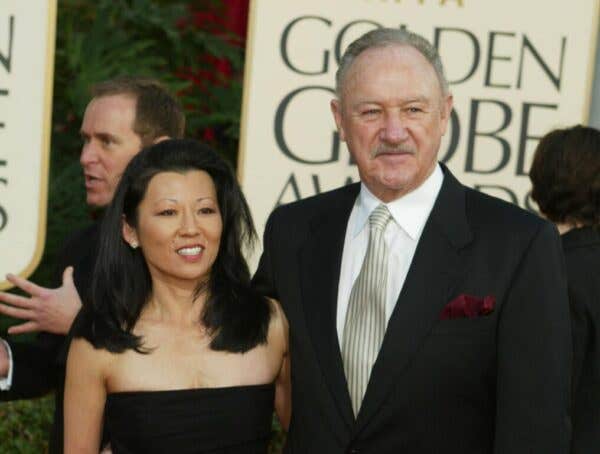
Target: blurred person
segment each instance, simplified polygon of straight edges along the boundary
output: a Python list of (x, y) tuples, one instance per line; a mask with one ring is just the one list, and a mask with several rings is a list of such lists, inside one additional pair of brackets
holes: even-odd
[(256, 237), (250, 213), (233, 172), (213, 150), (192, 140), (168, 140), (145, 149), (130, 162), (102, 222), (100, 248), (89, 300), (74, 325), (74, 338), (69, 352), (65, 390), (65, 453), (97, 453), (104, 423), (113, 453), (257, 453), (267, 453), (274, 402), (283, 425), (287, 426), (289, 407), (289, 377), (287, 373), (287, 325), (281, 309), (251, 288), (249, 271), (241, 251)]
[(341, 140), (345, 140), (362, 181), (278, 208), (268, 218), (264, 236), (264, 249), (254, 281), (258, 289), (280, 302), (290, 324), (290, 358), (292, 381), (292, 412), (285, 453), (342, 453), (495, 454), (568, 453), (570, 437), (569, 404), (570, 389), (571, 343), (566, 281), (559, 237), (554, 225), (513, 205), (463, 186), (438, 159), (439, 146), (448, 126), (453, 102), (436, 49), (422, 37), (402, 29), (375, 29), (350, 44), (341, 59), (336, 78), (336, 98), (330, 104)]
[(529, 174), (533, 185), (532, 195), (544, 217), (555, 223), (561, 233), (562, 246), (565, 254), (571, 315), (573, 343), (573, 390), (572, 419), (573, 425), (572, 454), (596, 454), (600, 449), (600, 130), (579, 125), (570, 128), (554, 130), (543, 137), (538, 144)]
[[(0, 401), (38, 397), (55, 389), (55, 412), (49, 447), (50, 454), (62, 452), (63, 417), (62, 408), (66, 355), (69, 342), (68, 331), (81, 305), (80, 297), (90, 286), (99, 238), (99, 223), (95, 223), (73, 233), (67, 240), (56, 265), (57, 275), (62, 274), (62, 284), (56, 288), (45, 288), (15, 275), (9, 275), (8, 280), (27, 293), (29, 298), (0, 291), (0, 313), (26, 321), (22, 325), (9, 328), (10, 335), (42, 330), (34, 342), (0, 341)], [(83, 142), (80, 159), (85, 179), (86, 203), (92, 208), (103, 208), (110, 202), (122, 173), (129, 162), (143, 147), (169, 137), (183, 137), (186, 118), (177, 100), (156, 80), (132, 77), (121, 77), (96, 84), (91, 90), (92, 98), (86, 108), (80, 131)]]

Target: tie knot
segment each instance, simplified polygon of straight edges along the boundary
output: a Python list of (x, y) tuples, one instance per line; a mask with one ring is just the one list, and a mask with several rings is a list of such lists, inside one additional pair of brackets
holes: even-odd
[(391, 214), (387, 208), (385, 204), (380, 204), (371, 214), (369, 217), (369, 222), (371, 227), (379, 230), (384, 231), (388, 223), (391, 218)]

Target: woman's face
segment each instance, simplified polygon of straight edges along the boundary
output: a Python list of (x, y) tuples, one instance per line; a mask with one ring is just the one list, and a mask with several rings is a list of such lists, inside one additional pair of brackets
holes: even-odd
[(223, 226), (218, 204), (215, 186), (209, 174), (199, 170), (194, 170), (183, 173), (169, 172), (159, 173), (151, 178), (144, 197), (138, 207), (138, 224), (135, 229), (124, 222), (123, 229), (123, 237), (129, 244), (138, 243), (146, 261), (154, 284), (160, 281), (167, 284), (188, 285), (194, 288), (199, 281), (208, 277), (219, 250), (220, 240)]

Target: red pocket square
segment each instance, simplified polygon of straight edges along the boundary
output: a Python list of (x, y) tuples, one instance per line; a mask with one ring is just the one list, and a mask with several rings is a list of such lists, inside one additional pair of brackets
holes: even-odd
[(489, 314), (494, 310), (496, 302), (494, 296), (486, 296), (482, 298), (466, 294), (462, 294), (448, 303), (444, 308), (440, 314), (440, 320), (445, 320), (463, 318), (474, 318)]

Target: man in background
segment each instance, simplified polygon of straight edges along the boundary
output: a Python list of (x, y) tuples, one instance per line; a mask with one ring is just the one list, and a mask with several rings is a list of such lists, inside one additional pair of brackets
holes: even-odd
[(568, 128), (553, 130), (542, 137), (536, 149), (529, 173), (532, 184), (532, 196), (544, 217), (554, 223), (561, 234), (561, 242), (565, 256), (571, 317), (573, 345), (573, 398), (571, 411), (573, 432), (570, 454), (592, 454), (600, 451), (600, 131), (594, 128), (579, 125)]
[[(8, 329), (11, 334), (38, 331), (42, 332), (33, 343), (19, 343), (0, 339), (0, 401), (23, 399), (37, 397), (55, 389), (55, 412), (50, 444), (50, 454), (62, 452), (63, 426), (62, 407), (65, 367), (69, 342), (68, 331), (81, 305), (80, 296), (90, 287), (98, 243), (99, 223), (95, 222), (90, 226), (73, 233), (66, 242), (57, 264), (57, 275), (62, 273), (62, 285), (56, 288), (44, 288), (17, 276), (9, 275), (7, 279), (27, 293), (29, 298), (0, 291), (0, 313), (27, 321), (21, 325)], [(132, 157), (144, 147), (170, 137), (177, 138), (184, 137), (185, 117), (179, 103), (158, 82), (150, 79), (124, 77), (103, 82), (93, 87), (91, 100), (86, 108), (80, 132), (83, 142), (80, 160), (85, 179), (86, 203), (93, 208), (102, 208), (110, 203), (122, 173)]]

